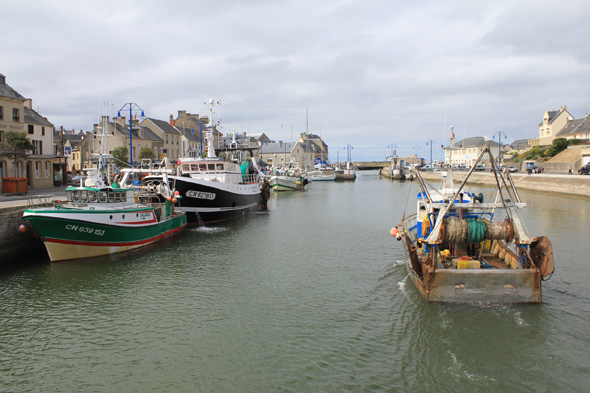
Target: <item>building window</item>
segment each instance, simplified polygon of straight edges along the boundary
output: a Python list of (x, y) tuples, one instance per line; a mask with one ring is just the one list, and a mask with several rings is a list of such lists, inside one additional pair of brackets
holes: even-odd
[(3, 106), (0, 106), (0, 120), (4, 120), (4, 113)]
[(168, 136), (167, 134), (166, 136), (166, 143), (168, 144), (169, 143)]
[(28, 125), (28, 134), (34, 134), (34, 125), (30, 124), (32, 125)]
[(42, 127), (41, 134), (43, 136), (45, 136), (45, 127)]
[(45, 164), (45, 177), (48, 178), (50, 177), (49, 166), (49, 162), (46, 161)]
[(13, 109), (13, 122), (18, 122), (20, 121), (19, 110), (20, 109), (14, 108)]
[(35, 178), (40, 178), (40, 163), (41, 162), (37, 161), (35, 163)]
[(40, 148), (40, 141), (36, 140), (33, 140), (32, 142), (35, 147), (35, 149), (33, 153), (34, 154), (41, 154), (39, 153), (38, 153)]

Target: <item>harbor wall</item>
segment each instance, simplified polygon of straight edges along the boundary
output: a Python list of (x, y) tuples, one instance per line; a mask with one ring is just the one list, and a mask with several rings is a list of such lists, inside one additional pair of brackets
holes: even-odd
[(45, 248), (42, 242), (30, 229), (23, 233), (19, 232), (19, 226), (24, 222), (21, 218), (25, 209), (24, 205), (15, 207), (4, 207), (0, 208), (0, 265), (10, 264), (35, 258), (48, 258)]
[[(525, 173), (513, 173), (511, 176), (517, 189), (523, 189), (544, 192), (551, 192), (572, 195), (576, 195), (590, 198), (590, 176), (568, 175), (536, 174), (529, 175)], [(479, 184), (491, 186), (496, 186), (496, 180), (492, 173), (487, 172), (485, 173), (473, 173), (468, 182), (470, 184)], [(420, 172), (421, 176), (435, 186), (439, 183), (432, 183), (441, 179), (441, 172)], [(453, 176), (455, 183), (462, 182), (465, 178), (468, 172), (453, 172)]]

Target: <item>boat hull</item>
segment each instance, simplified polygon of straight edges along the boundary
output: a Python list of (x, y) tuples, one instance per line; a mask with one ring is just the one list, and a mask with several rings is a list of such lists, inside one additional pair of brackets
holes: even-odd
[(234, 219), (261, 210), (264, 203), (260, 187), (258, 183), (237, 184), (223, 183), (192, 178), (174, 177), (173, 186), (182, 197), (176, 205), (175, 210), (186, 212), (188, 224), (198, 225)]
[(269, 181), (270, 186), (272, 187), (273, 191), (293, 191), (302, 190), (304, 187), (304, 183), (303, 179), (298, 177), (278, 176), (273, 176)]
[(133, 214), (128, 211), (121, 212), (115, 211), (94, 213), (96, 220), (88, 221), (77, 219), (75, 212), (67, 212), (58, 217), (54, 214), (46, 215), (40, 212), (28, 216), (32, 211), (25, 211), (24, 219), (29, 222), (46, 247), (49, 257), (52, 262), (64, 260), (84, 258), (111, 254), (140, 248), (180, 232), (187, 224), (186, 216), (182, 214), (175, 215), (164, 221), (145, 224), (109, 225), (102, 222), (105, 217), (126, 214)]
[(541, 271), (537, 268), (529, 269), (436, 269), (432, 271), (423, 271), (416, 246), (417, 232), (422, 231), (414, 213), (399, 222), (398, 227), (402, 233), (400, 237), (404, 252), (406, 270), (410, 279), (423, 297), (429, 302), (474, 303), (542, 303)]
[(420, 279), (411, 267), (409, 257), (406, 262), (406, 269), (411, 280), (422, 296), (429, 302), (474, 303), (542, 303), (541, 275), (538, 269), (512, 269), (508, 270), (490, 269), (447, 269), (437, 270), (431, 274), (428, 280)]

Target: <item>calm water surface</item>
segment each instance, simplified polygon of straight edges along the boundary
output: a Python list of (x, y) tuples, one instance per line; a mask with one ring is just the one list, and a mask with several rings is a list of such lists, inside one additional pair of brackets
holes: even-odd
[(589, 265), (590, 199), (529, 192), (520, 193), (529, 206), (524, 216), (531, 234), (549, 236), (553, 243), (557, 269), (553, 278), (544, 284), (544, 304), (531, 306), (439, 305), (425, 303), (406, 276), (401, 245), (388, 234), (402, 215), (409, 195), (408, 212), (414, 209), (416, 183), (393, 182), (363, 173), (355, 183), (312, 183), (305, 192), (272, 194), (267, 213), (219, 226), (187, 229), (183, 234), (151, 248), (122, 255), (51, 264), (42, 260), (0, 273), (0, 391), (39, 392), (71, 391), (130, 392), (313, 392), (406, 391), (410, 392), (503, 391), (590, 391), (590, 296), (588, 292)]

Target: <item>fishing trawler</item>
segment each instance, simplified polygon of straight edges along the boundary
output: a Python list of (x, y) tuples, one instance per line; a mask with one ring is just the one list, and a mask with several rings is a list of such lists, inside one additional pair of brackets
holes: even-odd
[[(200, 225), (233, 219), (255, 212), (266, 209), (266, 203), (270, 193), (270, 189), (254, 158), (247, 159), (240, 163), (225, 157), (217, 157), (214, 144), (212, 116), (213, 116), (212, 106), (219, 104), (209, 99), (210, 113), (207, 136), (207, 157), (183, 158), (178, 159), (176, 172), (169, 176), (170, 187), (176, 190), (182, 198), (175, 205), (175, 210), (186, 213), (188, 223)], [(147, 176), (142, 181), (143, 185), (158, 184), (162, 181), (161, 176)]]
[[(495, 163), (490, 149), (487, 145), (479, 155), (476, 163), (458, 189), (453, 186), (452, 171), (443, 172), (445, 178), (441, 187), (435, 189), (427, 184), (417, 170), (412, 169), (421, 191), (418, 195), (415, 213), (403, 217), (391, 232), (403, 245), (408, 276), (423, 297), (430, 302), (534, 303), (542, 302), (542, 282), (550, 278), (554, 271), (554, 259), (551, 243), (547, 237), (530, 235), (519, 213), (527, 205), (522, 202), (509, 172), (500, 170)], [(482, 194), (476, 195), (465, 190), (465, 184), (484, 153), (488, 154), (496, 181), (496, 187), (490, 202), (485, 202)]]
[[(42, 240), (52, 262), (106, 255), (131, 250), (148, 245), (180, 232), (187, 224), (186, 214), (174, 211), (173, 204), (180, 198), (177, 193), (167, 185), (166, 159), (160, 169), (122, 169), (122, 179), (116, 178), (112, 184), (108, 184), (106, 174), (107, 160), (113, 158), (103, 152), (98, 159), (97, 168), (84, 169), (85, 175), (80, 178), (80, 185), (66, 188), (67, 201), (52, 201), (50, 206), (35, 207), (31, 206), (24, 211), (23, 218)], [(142, 187), (133, 184), (129, 179), (130, 175), (139, 175), (147, 173), (158, 173), (165, 180), (156, 186)], [(102, 151), (106, 145), (103, 139)], [(25, 223), (23, 230), (27, 229)], [(106, 137), (104, 131), (102, 137)]]

